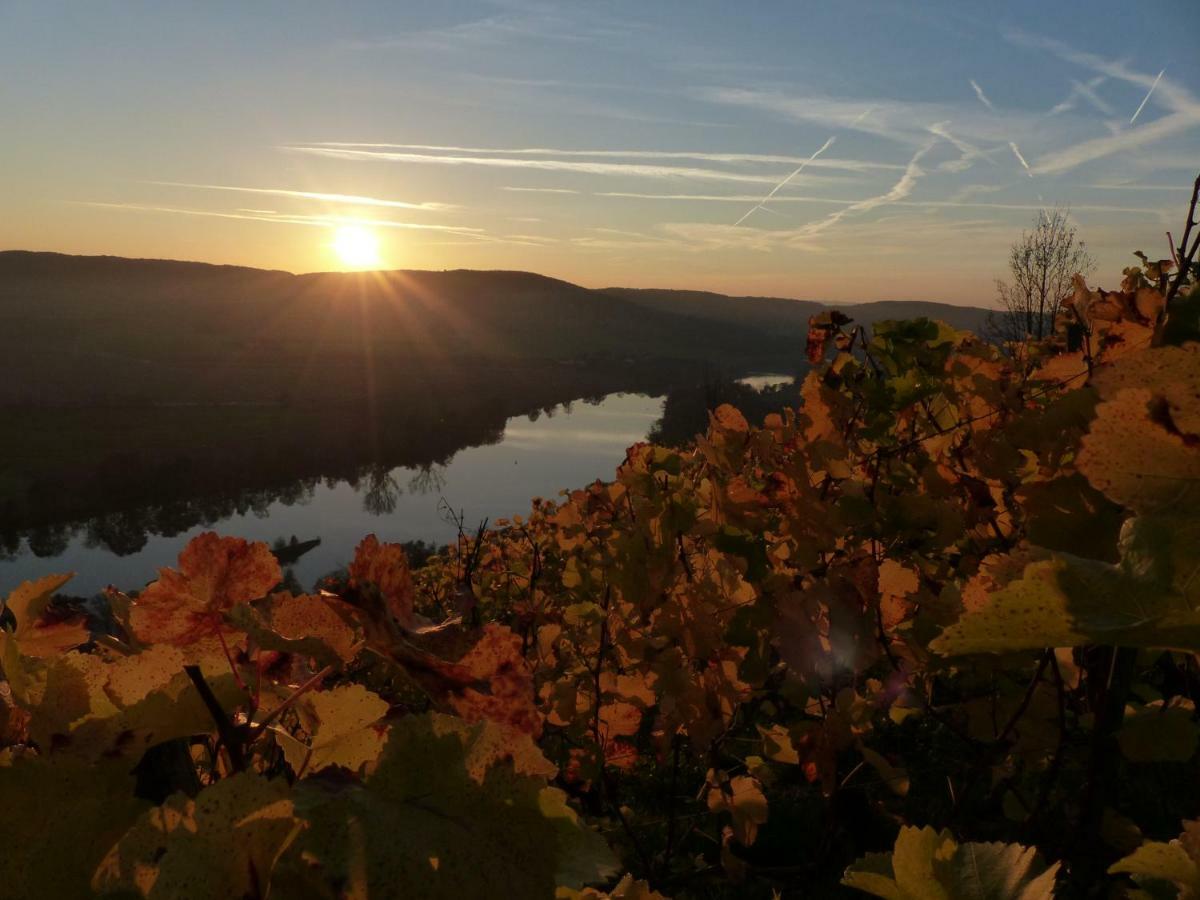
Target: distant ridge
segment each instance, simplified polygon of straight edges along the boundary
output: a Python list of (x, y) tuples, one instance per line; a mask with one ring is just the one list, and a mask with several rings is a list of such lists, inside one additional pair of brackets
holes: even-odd
[(940, 319), (955, 328), (979, 334), (990, 311), (983, 308), (928, 301), (907, 300), (877, 301), (845, 304), (756, 296), (733, 296), (711, 292), (684, 290), (621, 288), (603, 288), (604, 293), (623, 298), (647, 307), (665, 311), (679, 311), (686, 307), (687, 314), (725, 323), (750, 325), (777, 333), (783, 332), (794, 336), (807, 332), (808, 317), (825, 309), (836, 309), (850, 316), (857, 322), (868, 324), (883, 320), (922, 317)]
[[(702, 367), (712, 372), (789, 371), (804, 367), (802, 349), (809, 316), (826, 307), (816, 302), (687, 291), (585, 288), (562, 280), (522, 271), (406, 270), (296, 274), (280, 271), (193, 262), (0, 250), (0, 403), (111, 402), (263, 402), (286, 396), (336, 401), (391, 390), (411, 391), (415, 379), (442, 380), (462, 370), (501, 372), (533, 367), (552, 373), (555, 367)], [(985, 309), (906, 301), (838, 306), (861, 322), (925, 315), (943, 319), (955, 327), (979, 330)]]

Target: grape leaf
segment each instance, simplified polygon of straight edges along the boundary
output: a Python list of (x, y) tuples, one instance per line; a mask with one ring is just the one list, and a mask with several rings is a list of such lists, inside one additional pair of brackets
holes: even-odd
[(966, 612), (929, 645), (938, 654), (1003, 653), (1011, 651), (1092, 644), (1189, 650), (1200, 648), (1200, 613), (1181, 604), (1181, 598), (1157, 582), (1132, 576), (1116, 566), (1061, 554), (1026, 564), (1020, 577), (991, 593), (981, 607)]
[[(46, 672), (35, 703), (31, 704), (30, 735), (42, 747), (56, 746), (58, 753), (96, 759), (115, 750), (128, 758), (137, 759), (147, 748), (166, 740), (214, 731), (212, 717), (189, 678), (181, 670), (170, 670), (181, 651), (168, 647), (155, 647), (111, 664), (96, 654), (69, 653), (56, 660)], [(231, 711), (246, 700), (231, 672), (208, 676), (207, 682), (224, 709)]]
[(1122, 755), (1133, 762), (1187, 762), (1194, 756), (1200, 740), (1200, 729), (1193, 720), (1194, 705), (1181, 697), (1167, 703), (1158, 700), (1143, 707), (1130, 707), (1117, 736)]
[(239, 538), (224, 537), (208, 532), (191, 539), (179, 555), (179, 570), (160, 569), (159, 579), (148, 586), (137, 599), (130, 613), (132, 628), (140, 640), (186, 646), (214, 634), (221, 625), (223, 613), (236, 605), (261, 597), (280, 581), (281, 574), (278, 564), (267, 545), (261, 542), (249, 543)]
[(1182, 347), (1165, 347), (1128, 357), (1096, 376), (1096, 384), (1104, 401), (1097, 406), (1096, 417), (1082, 443), (1077, 465), (1095, 487), (1113, 500), (1140, 513), (1190, 510), (1200, 489), (1200, 344), (1189, 344)]
[(202, 790), (194, 800), (182, 794), (174, 794), (161, 806), (148, 810), (106, 855), (94, 873), (93, 888), (104, 893), (125, 892), (156, 900), (203, 896), (217, 898), (266, 897), (270, 891), (271, 875), (277, 860), (303, 826), (295, 817), (286, 780), (270, 780), (248, 773), (238, 773)]
[(372, 534), (364, 538), (356, 548), (354, 558), (349, 567), (350, 586), (360, 591), (375, 590), (390, 614), (399, 624), (407, 628), (412, 626), (415, 591), (405, 549), (402, 545), (393, 543), (382, 543)]
[(1168, 883), (1178, 889), (1180, 898), (1192, 898), (1200, 896), (1200, 821), (1184, 821), (1184, 830), (1179, 838), (1168, 842), (1149, 841), (1144, 843), (1131, 854), (1119, 860), (1108, 869), (1109, 873), (1126, 873), (1132, 875), (1139, 884)]
[(128, 759), (110, 759), (91, 764), (83, 760), (56, 755), (14, 760), (9, 766), (0, 757), (0, 795), (3, 799), (7, 823), (0, 840), (0, 894), (14, 900), (36, 900), (40, 898), (88, 897), (90, 879), (100, 859), (149, 804), (134, 797), (135, 782)]
[(289, 593), (275, 593), (260, 603), (239, 605), (230, 614), (231, 623), (248, 634), (263, 649), (293, 653), (316, 660), (320, 665), (350, 663), (356, 656), (363, 642), (353, 623), (354, 608), (336, 598), (317, 595), (294, 596)]
[(72, 578), (73, 574), (47, 576), (37, 580), (24, 582), (10, 593), (5, 603), (7, 610), (13, 614), (17, 627), (10, 637), (0, 629), (0, 640), (6, 644), (15, 641), (16, 647), (7, 651), (29, 657), (48, 658), (85, 643), (91, 638), (83, 614), (77, 614), (65, 619), (47, 618), (46, 613), (53, 595)]
[(492, 623), (485, 626), (481, 638), (457, 663), (455, 668), (467, 678), (475, 681), (476, 687), (465, 687), (450, 696), (450, 703), (459, 715), (470, 722), (487, 719), (535, 736), (541, 734), (542, 722), (535, 703), (532, 673), (521, 651), (521, 639), (508, 628)]
[(586, 888), (581, 891), (560, 888), (555, 896), (560, 900), (669, 900), (664, 895), (652, 890), (648, 882), (634, 879), (632, 874), (627, 874), (609, 891), (603, 891), (592, 888)]
[(349, 684), (325, 691), (309, 692), (298, 701), (297, 710), (306, 729), (312, 735), (311, 744), (306, 744), (285, 733), (277, 734), (287, 760), (295, 772), (305, 771), (314, 773), (328, 766), (340, 766), (354, 771), (377, 759), (386, 739), (386, 732), (377, 723), (388, 712), (388, 703), (361, 685)]
[(900, 829), (892, 854), (869, 854), (846, 869), (843, 884), (888, 900), (1052, 900), (1059, 863), (1046, 867), (1039, 859), (1035, 850), (1017, 844), (985, 843), (959, 844), (948, 831), (907, 826)]
[(467, 769), (477, 741), (491, 746), (506, 739), (492, 722), (473, 725), (437, 714), (406, 717), (393, 724), (377, 766), (362, 784), (318, 777), (304, 779), (296, 788), (297, 814), (309, 824), (281, 862), (277, 886), (283, 896), (414, 896), (444, 898), (551, 897), (557, 886), (576, 888), (614, 876), (616, 863), (600, 836), (583, 828), (561, 793), (485, 749), (489, 761), (477, 781)]
[(733, 838), (744, 846), (752, 846), (757, 835), (758, 827), (766, 822), (768, 817), (768, 804), (758, 780), (751, 776), (740, 775), (729, 778), (709, 770), (707, 804), (711, 813), (728, 813), (732, 819)]

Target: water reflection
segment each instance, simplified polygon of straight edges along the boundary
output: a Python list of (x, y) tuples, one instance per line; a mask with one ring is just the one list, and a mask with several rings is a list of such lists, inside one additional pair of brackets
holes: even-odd
[[(171, 564), (188, 539), (207, 528), (274, 543), (285, 553), (307, 544), (289, 563), (289, 577), (305, 590), (326, 573), (346, 564), (361, 536), (373, 531), (388, 540), (422, 542), (426, 552), (454, 538), (454, 528), (438, 509), (443, 504), (463, 513), (468, 524), (527, 512), (532, 496), (548, 497), (598, 478), (611, 478), (628, 445), (649, 437), (661, 443), (682, 444), (704, 428), (708, 409), (722, 402), (736, 402), (753, 420), (793, 400), (784, 388), (756, 389), (727, 380), (673, 390), (663, 395), (613, 393), (580, 402), (546, 406), (478, 428), (459, 446), (443, 450), (445, 432), (408, 422), (434, 433), (437, 456), (405, 463), (401, 453), (397, 464), (374, 460), (348, 467), (335, 455), (325, 456), (326, 473), (238, 483), (254, 467), (244, 466), (226, 479), (209, 479), (199, 462), (191, 462), (193, 494), (106, 511), (81, 521), (46, 522), (19, 529), (10, 519), (0, 531), (0, 591), (8, 591), (21, 580), (60, 570), (80, 573), (66, 590), (81, 594), (93, 593), (109, 583), (135, 589), (154, 577), (156, 567)], [(379, 447), (404, 448), (390, 429), (382, 427)], [(287, 457), (262, 447), (266, 459), (281, 461)], [(439, 426), (462, 437), (464, 433), (448, 425)], [(179, 479), (170, 480), (171, 489), (178, 491)]]

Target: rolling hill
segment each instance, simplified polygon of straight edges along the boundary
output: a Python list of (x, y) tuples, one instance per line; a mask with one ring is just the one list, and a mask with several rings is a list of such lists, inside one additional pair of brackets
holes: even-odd
[[(776, 298), (738, 297), (687, 291), (595, 290), (528, 272), (451, 270), (305, 274), (198, 263), (9, 251), (0, 253), (0, 404), (274, 402), (283, 397), (329, 402), (411, 394), (415, 384), (468, 383), (512, 377), (553, 377), (565, 367), (615, 370), (623, 366), (703, 368), (720, 372), (794, 370), (809, 317), (821, 304)], [(880, 303), (845, 308), (862, 321), (933, 314), (964, 328), (980, 321), (985, 311), (936, 304)]]
[(825, 309), (835, 308), (849, 315), (854, 321), (870, 325), (880, 320), (923, 317), (939, 319), (955, 328), (980, 333), (989, 310), (977, 307), (911, 300), (881, 301), (852, 304), (830, 304), (782, 298), (751, 296), (732, 296), (709, 292), (660, 289), (607, 288), (603, 292), (608, 295), (622, 298), (647, 308), (665, 312), (684, 312), (688, 315), (726, 324), (748, 326), (797, 339), (806, 335), (808, 317)]

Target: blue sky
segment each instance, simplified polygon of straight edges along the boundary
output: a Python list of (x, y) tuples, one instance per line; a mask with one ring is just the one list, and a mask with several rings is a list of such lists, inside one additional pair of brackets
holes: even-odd
[(378, 237), (380, 263), (393, 268), (526, 268), (590, 285), (670, 286), (841, 300), (911, 297), (988, 304), (1008, 247), (1043, 205), (1066, 204), (1099, 264), (1096, 280), (1114, 285), (1134, 248), (1165, 256), (1165, 231), (1181, 226), (1188, 187), (1200, 169), (1200, 2), (970, 3), (543, 3), (530, 0), (424, 3), (112, 3), (0, 0), (0, 247), (195, 259), (307, 271), (339, 267), (332, 234), (349, 223)]

